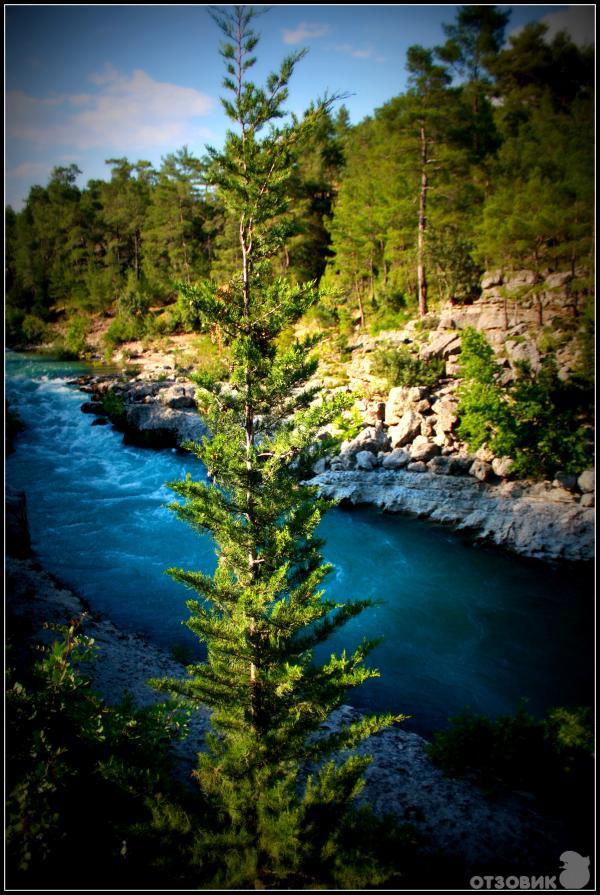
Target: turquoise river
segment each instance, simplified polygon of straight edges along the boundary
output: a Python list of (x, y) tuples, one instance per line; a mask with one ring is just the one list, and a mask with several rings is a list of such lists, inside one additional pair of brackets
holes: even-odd
[[(588, 567), (552, 567), (471, 545), (457, 533), (426, 522), (365, 509), (337, 509), (328, 514), (318, 530), (326, 541), (324, 556), (334, 566), (326, 587), (338, 599), (369, 596), (384, 601), (348, 624), (319, 650), (318, 659), (354, 646), (366, 635), (385, 638), (369, 658), (382, 674), (347, 696), (356, 707), (403, 712), (412, 716), (406, 727), (427, 735), (465, 707), (492, 715), (515, 712), (521, 697), (535, 714), (557, 705), (591, 704), (593, 696), (593, 571)], [(167, 648), (186, 647), (192, 655), (198, 643), (184, 625), (190, 593), (164, 574), (169, 565), (212, 571), (215, 561), (212, 540), (183, 524), (165, 505), (174, 497), (166, 484), (190, 471), (196, 478), (204, 475), (202, 466), (190, 455), (174, 450), (155, 450), (126, 446), (111, 425), (92, 426), (93, 418), (79, 409), (86, 396), (68, 381), (87, 368), (9, 352), (6, 364), (6, 396), (27, 427), (16, 437), (16, 449), (6, 460), (6, 483), (26, 492), (33, 547), (44, 566), (83, 596), (92, 608), (112, 618), (117, 624)]]

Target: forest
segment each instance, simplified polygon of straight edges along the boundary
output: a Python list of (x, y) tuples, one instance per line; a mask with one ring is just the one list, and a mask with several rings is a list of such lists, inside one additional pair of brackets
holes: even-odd
[[(286, 232), (277, 260), (280, 272), (298, 284), (315, 279), (329, 292), (316, 311), (322, 324), (344, 332), (355, 326), (372, 331), (390, 329), (447, 301), (466, 303), (477, 297), (482, 271), (500, 267), (537, 273), (569, 269), (575, 276), (570, 287), (582, 310), (591, 297), (594, 199), (593, 49), (577, 47), (564, 31), (548, 41), (544, 23), (531, 23), (503, 45), (508, 14), (493, 6), (463, 8), (446, 28), (447, 42), (434, 48), (411, 46), (406, 56), (410, 87), (352, 127), (343, 104), (330, 108), (315, 130), (293, 150), (291, 199), (284, 212)], [(85, 337), (92, 315), (111, 315), (107, 351), (130, 339), (192, 329), (199, 323), (179, 287), (207, 278), (223, 284), (240, 263), (237, 227), (218, 189), (207, 178), (210, 156), (197, 156), (186, 146), (164, 157), (158, 171), (147, 161), (109, 158), (110, 179), (89, 181), (83, 190), (75, 184), (80, 171), (74, 164), (54, 168), (47, 186), (33, 186), (21, 211), (6, 209), (6, 335), (9, 346), (52, 342), (58, 323), (63, 345), (74, 357), (85, 352)]]

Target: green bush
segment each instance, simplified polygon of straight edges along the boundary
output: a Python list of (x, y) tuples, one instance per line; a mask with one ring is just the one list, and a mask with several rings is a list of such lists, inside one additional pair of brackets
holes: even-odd
[(104, 342), (107, 348), (111, 351), (124, 342), (133, 341), (143, 337), (145, 330), (143, 319), (122, 315), (118, 315), (113, 321), (104, 336)]
[(589, 709), (582, 707), (571, 708), (559, 707), (548, 712), (544, 718), (536, 718), (527, 712), (521, 703), (516, 714), (491, 719), (467, 710), (452, 719), (448, 730), (435, 733), (427, 751), (432, 761), (451, 777), (467, 777), (490, 793), (505, 787), (532, 792), (540, 796), (566, 795), (574, 787), (589, 784), (593, 768), (593, 728)]
[(92, 690), (90, 681), (80, 670), (81, 663), (90, 662), (96, 649), (94, 641), (82, 633), (80, 618), (58, 628), (61, 637), (42, 649), (44, 655), (31, 671), (25, 669), (18, 678), (11, 672), (6, 696), (7, 746), (7, 879), (14, 887), (85, 887), (92, 866), (96, 884), (116, 881), (127, 871), (123, 847), (132, 826), (147, 817), (146, 800), (157, 792), (172, 791), (168, 746), (186, 732), (185, 714), (172, 703), (137, 710), (127, 698), (116, 706), (109, 706)]
[(506, 387), (501, 384), (502, 369), (496, 362), (493, 350), (482, 334), (470, 328), (462, 334), (460, 363), (462, 383), (458, 390), (460, 420), (456, 433), (475, 451), (485, 442), (496, 455), (512, 457), (515, 474), (539, 478), (552, 477), (558, 469), (579, 474), (589, 463), (590, 438), (586, 420), (592, 401), (593, 393), (585, 382), (574, 378), (564, 382), (559, 376), (555, 359), (551, 356), (544, 358), (537, 374), (525, 362), (517, 365), (515, 381)]
[(134, 270), (129, 270), (126, 283), (119, 294), (117, 302), (118, 313), (122, 316), (129, 316), (135, 318), (141, 318), (148, 312), (150, 305), (150, 296), (146, 280), (144, 276), (137, 278)]
[(102, 396), (102, 404), (105, 411), (110, 419), (117, 422), (125, 416), (125, 405), (123, 397), (111, 388)]
[(47, 325), (42, 319), (35, 315), (31, 314), (27, 314), (24, 318), (21, 324), (21, 329), (22, 335), (26, 342), (33, 345), (42, 343), (49, 337), (49, 330)]
[(70, 319), (65, 338), (65, 346), (75, 357), (79, 357), (85, 354), (89, 349), (86, 341), (86, 337), (90, 331), (90, 322), (88, 318), (81, 315), (77, 315)]
[(388, 387), (403, 386), (434, 386), (445, 375), (445, 364), (443, 360), (438, 358), (432, 358), (428, 360), (421, 360), (407, 349), (385, 348), (372, 353), (371, 372), (387, 380)]

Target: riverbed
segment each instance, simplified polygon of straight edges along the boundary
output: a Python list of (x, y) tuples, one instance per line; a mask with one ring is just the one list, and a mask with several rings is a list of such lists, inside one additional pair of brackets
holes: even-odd
[[(458, 534), (431, 523), (365, 509), (337, 509), (327, 514), (318, 531), (325, 540), (324, 556), (334, 567), (327, 583), (328, 594), (340, 599), (369, 596), (383, 602), (352, 621), (317, 652), (317, 659), (354, 646), (365, 636), (386, 638), (369, 659), (382, 675), (349, 694), (346, 701), (358, 707), (411, 714), (407, 727), (426, 736), (466, 706), (491, 715), (514, 712), (523, 697), (535, 714), (557, 705), (591, 704), (593, 691), (593, 571), (588, 565), (551, 566), (475, 546)], [(94, 417), (79, 410), (86, 397), (68, 381), (85, 370), (82, 365), (8, 354), (6, 396), (26, 425), (5, 465), (8, 485), (26, 492), (33, 547), (44, 566), (122, 628), (141, 633), (157, 645), (199, 656), (197, 641), (184, 625), (190, 593), (164, 573), (171, 565), (211, 572), (216, 564), (210, 535), (200, 535), (180, 521), (167, 506), (175, 497), (166, 484), (187, 474), (204, 479), (203, 466), (188, 454), (172, 449), (155, 450), (124, 445), (120, 434), (109, 425), (93, 425)]]

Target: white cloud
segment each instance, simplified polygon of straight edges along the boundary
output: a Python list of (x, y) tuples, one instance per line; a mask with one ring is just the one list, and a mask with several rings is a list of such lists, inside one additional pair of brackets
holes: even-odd
[[(549, 26), (544, 38), (550, 42), (559, 31), (567, 31), (575, 43), (580, 46), (595, 43), (595, 6), (571, 6), (564, 9), (550, 13), (540, 18), (540, 22)], [(510, 32), (509, 37), (518, 35), (524, 28), (518, 27)]]
[(309, 39), (319, 38), (327, 35), (330, 30), (329, 26), (325, 24), (321, 24), (301, 22), (294, 30), (286, 29), (283, 30), (283, 43), (292, 45), (300, 43)]
[(332, 48), (337, 52), (345, 53), (357, 59), (373, 60), (378, 63), (383, 63), (386, 61), (385, 57), (378, 55), (373, 47), (369, 46), (362, 49), (357, 48), (350, 44), (344, 44), (336, 45)]
[(198, 125), (197, 119), (207, 115), (213, 107), (215, 101), (197, 90), (168, 83), (154, 81), (146, 72), (139, 69), (127, 76), (108, 64), (102, 72), (92, 74), (89, 80), (99, 88), (97, 92), (59, 95), (41, 99), (16, 90), (6, 94), (6, 122), (8, 136), (41, 145), (67, 146), (82, 150), (104, 147), (117, 148), (124, 152), (133, 148), (167, 147), (206, 138), (210, 134)]

